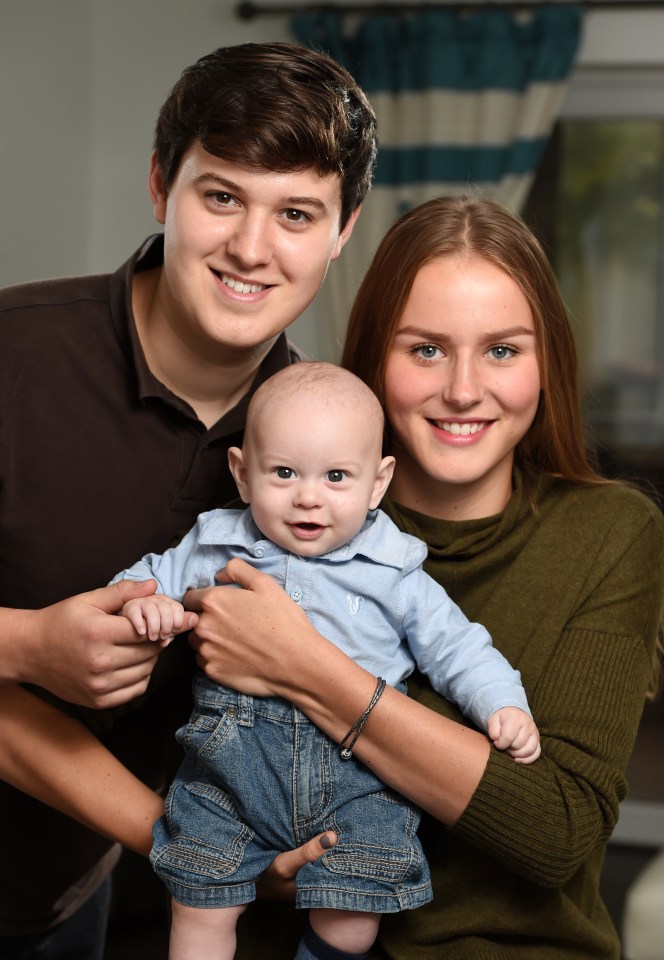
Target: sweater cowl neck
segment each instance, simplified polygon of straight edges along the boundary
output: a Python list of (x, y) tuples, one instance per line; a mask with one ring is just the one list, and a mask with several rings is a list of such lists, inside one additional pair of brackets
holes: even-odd
[(534, 519), (535, 514), (532, 501), (538, 502), (552, 481), (547, 478), (537, 478), (535, 483), (530, 482), (529, 487), (535, 489), (529, 498), (521, 471), (515, 467), (513, 473), (513, 494), (505, 509), (500, 513), (489, 517), (464, 521), (444, 520), (431, 517), (391, 501), (388, 496), (380, 506), (402, 530), (425, 541), (429, 548), (429, 560), (450, 559), (463, 560), (491, 552), (493, 547), (500, 545), (503, 550), (510, 542), (514, 547), (521, 527), (526, 537), (530, 523), (520, 524), (528, 514)]

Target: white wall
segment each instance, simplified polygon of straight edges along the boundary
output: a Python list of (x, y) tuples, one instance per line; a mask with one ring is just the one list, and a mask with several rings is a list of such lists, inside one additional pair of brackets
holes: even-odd
[[(184, 66), (218, 46), (249, 41), (290, 39), (284, 18), (265, 17), (247, 23), (234, 17), (234, 0), (1, 0), (0, 15), (0, 286), (38, 277), (111, 270), (121, 263), (155, 227), (146, 188), (148, 162), (156, 113)], [(589, 13), (580, 63), (622, 62), (663, 62), (664, 12)], [(308, 323), (298, 324), (296, 339), (311, 352)]]
[(271, 17), (248, 25), (233, 17), (231, 0), (4, 0), (0, 6), (0, 285), (37, 277), (107, 270), (121, 263), (155, 226), (145, 185), (156, 113), (184, 66), (218, 46), (249, 41), (288, 38), (283, 22)]

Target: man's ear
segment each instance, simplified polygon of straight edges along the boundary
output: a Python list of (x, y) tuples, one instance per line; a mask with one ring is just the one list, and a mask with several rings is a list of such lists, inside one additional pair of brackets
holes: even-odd
[(361, 210), (361, 204), (353, 211), (344, 227), (341, 231), (337, 239), (332, 255), (330, 259), (334, 260), (338, 258), (344, 246), (350, 237)]
[(247, 474), (242, 451), (239, 447), (232, 447), (228, 449), (228, 459), (229, 467), (237, 485), (240, 496), (244, 503), (249, 503), (249, 492), (247, 480)]
[(377, 508), (385, 493), (388, 487), (393, 475), (395, 464), (395, 459), (392, 455), (382, 459), (377, 471), (376, 478), (374, 482), (372, 497), (369, 505), (371, 510)]
[(148, 183), (149, 194), (153, 203), (153, 210), (154, 216), (158, 223), (165, 224), (167, 202), (167, 191), (165, 185), (163, 173), (157, 159), (156, 150), (151, 155)]

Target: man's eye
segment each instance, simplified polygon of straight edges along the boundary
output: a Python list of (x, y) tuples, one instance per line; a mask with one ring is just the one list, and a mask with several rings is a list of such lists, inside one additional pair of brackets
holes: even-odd
[(301, 224), (309, 222), (310, 218), (305, 212), (296, 208), (289, 208), (284, 211), (284, 217), (288, 222), (296, 224)]
[(285, 480), (290, 479), (295, 475), (293, 469), (286, 467), (282, 466), (277, 468), (276, 468), (275, 472), (278, 477)]
[(217, 191), (211, 191), (208, 195), (213, 202), (220, 206), (230, 206), (236, 203), (235, 197), (229, 193)]
[(332, 470), (327, 473), (327, 479), (329, 482), (336, 483), (340, 482), (344, 479), (345, 475), (344, 471), (340, 470)]

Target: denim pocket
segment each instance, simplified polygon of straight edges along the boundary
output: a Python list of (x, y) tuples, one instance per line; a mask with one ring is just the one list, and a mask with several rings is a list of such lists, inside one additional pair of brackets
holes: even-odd
[(239, 819), (236, 808), (228, 795), (208, 784), (195, 781), (188, 783), (175, 783), (168, 795), (165, 814), (155, 826), (153, 847), (150, 860), (161, 877), (182, 883), (215, 883), (232, 876), (241, 864), (247, 844), (251, 841), (253, 834)]
[(209, 760), (235, 727), (237, 715), (237, 711), (233, 708), (229, 708), (220, 715), (202, 714), (195, 711), (188, 722), (176, 732), (176, 738), (186, 751), (193, 753), (199, 761), (206, 765)]
[(391, 791), (385, 790), (352, 800), (344, 805), (325, 826), (337, 832), (341, 841), (324, 856), (323, 864), (333, 873), (350, 877), (365, 878), (395, 884), (401, 883), (408, 878), (413, 871), (419, 872), (422, 860), (418, 842), (412, 842), (419, 822), (419, 815)]

